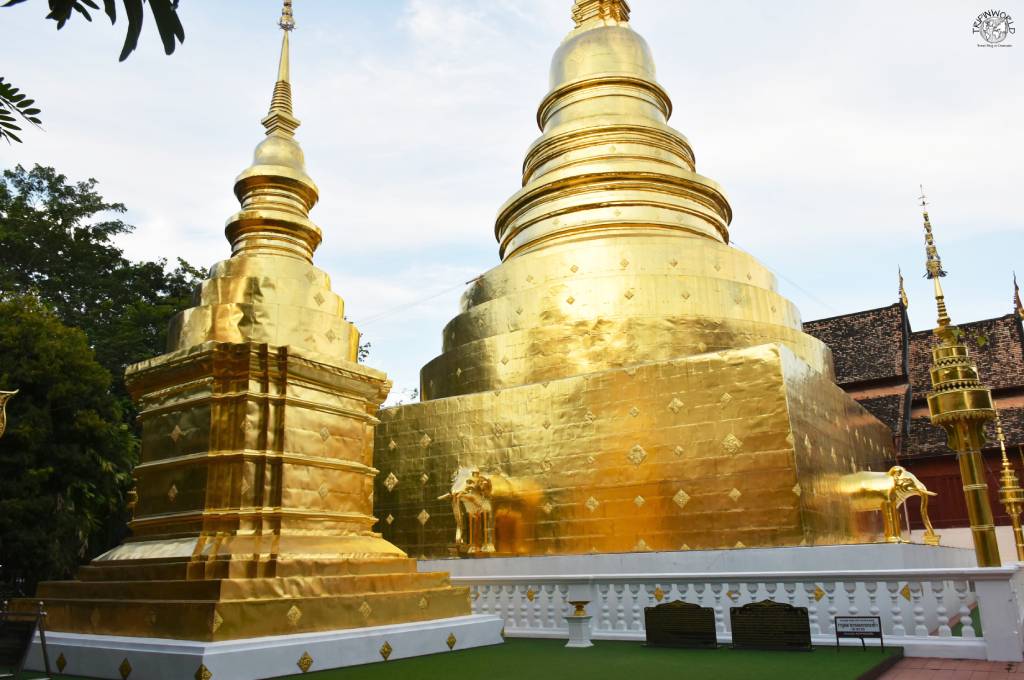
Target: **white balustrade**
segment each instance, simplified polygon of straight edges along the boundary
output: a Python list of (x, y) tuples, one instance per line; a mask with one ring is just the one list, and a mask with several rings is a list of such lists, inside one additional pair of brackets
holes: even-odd
[[(887, 645), (903, 646), (907, 655), (1018, 661), (1024, 660), (1024, 612), (1021, 599), (1024, 594), (1024, 577), (1018, 565), (994, 568), (956, 568), (911, 570), (674, 574), (481, 576), (452, 577), (453, 584), (470, 586), (474, 613), (501, 615), (506, 621), (506, 635), (522, 637), (564, 637), (568, 634), (564, 618), (569, 609), (568, 594), (589, 593), (594, 639), (644, 639), (644, 608), (677, 599), (712, 608), (720, 643), (731, 643), (730, 609), (765, 598), (807, 609), (814, 644), (834, 644), (834, 616), (845, 614), (855, 616), (862, 613), (881, 618)], [(979, 637), (977, 622), (985, 633)]]

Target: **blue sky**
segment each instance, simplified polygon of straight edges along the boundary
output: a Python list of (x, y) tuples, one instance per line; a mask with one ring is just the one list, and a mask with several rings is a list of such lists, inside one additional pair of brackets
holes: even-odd
[[(1011, 48), (980, 49), (970, 24), (989, 5), (969, 0), (814, 2), (632, 0), (633, 25), (653, 47), (660, 81), (676, 104), (672, 124), (691, 140), (700, 172), (724, 185), (734, 207), (733, 241), (780, 274), (782, 290), (809, 320), (895, 302), (897, 265), (906, 275), (913, 327), (929, 328), (935, 312), (925, 271), (917, 184), (925, 183), (941, 255), (950, 275), (944, 282), (954, 322), (1010, 313), (1011, 270), (1024, 271), (1021, 199), (1024, 149), (1024, 32), (1010, 37)], [(537, 134), (535, 108), (546, 92), (548, 59), (571, 26), (569, 0), (296, 0), (292, 68), (296, 110), (309, 170), (323, 194), (313, 216), (326, 235), (317, 257), (373, 349), (369, 363), (390, 373), (397, 395), (417, 385), (419, 367), (439, 351), (442, 326), (455, 314), (462, 284), (498, 263), (492, 225), (498, 206), (519, 187), (523, 153)], [(54, 166), (74, 179), (95, 176), (105, 197), (126, 203), (136, 232), (120, 242), (132, 258), (181, 257), (205, 267), (228, 255), (222, 223), (237, 207), (230, 187), (258, 141), (277, 68), (277, 0), (182, 0), (180, 12), (188, 37), (173, 57), (164, 56), (151, 25), (127, 63), (116, 63), (124, 27), (74, 20), (58, 34), (43, 18), (47, 3), (32, 1), (0, 12), (3, 75), (35, 96), (42, 108), (46, 131), (28, 131), (23, 145), (0, 148), (0, 165), (41, 163)], [(1024, 21), (1024, 1), (1009, 0), (998, 6)]]

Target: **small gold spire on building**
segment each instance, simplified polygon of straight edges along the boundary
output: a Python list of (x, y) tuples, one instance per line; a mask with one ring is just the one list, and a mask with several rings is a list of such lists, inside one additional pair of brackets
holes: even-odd
[(902, 305), (905, 309), (909, 306), (908, 299), (905, 289), (904, 280), (902, 273), (901, 268), (898, 268), (899, 286), (899, 297)]
[(585, 23), (594, 19), (602, 21), (611, 20), (618, 22), (629, 22), (630, 8), (627, 0), (576, 0), (572, 10), (572, 15), (577, 27), (581, 27)]
[(1024, 490), (1020, 487), (1015, 471), (1006, 451), (1005, 440), (1000, 421), (997, 413), (996, 422), (996, 432), (1002, 458), (999, 495), (1001, 502), (1010, 518), (1014, 536), (1017, 557), (1018, 561), (1024, 561), (1024, 533), (1022, 529), (1020, 516), (1024, 506)]
[(268, 115), (262, 121), (268, 135), (276, 134), (291, 137), (299, 126), (301, 122), (293, 116), (290, 76), (290, 55), (289, 34), (295, 27), (295, 22), (292, 13), (291, 0), (284, 0), (282, 14), (278, 24), (283, 32), (278, 74)]
[(1020, 289), (1014, 272), (1013, 276), (1014, 290), (1014, 297), (1013, 301), (1015, 312), (1020, 319), (1024, 319), (1024, 305), (1021, 300)]

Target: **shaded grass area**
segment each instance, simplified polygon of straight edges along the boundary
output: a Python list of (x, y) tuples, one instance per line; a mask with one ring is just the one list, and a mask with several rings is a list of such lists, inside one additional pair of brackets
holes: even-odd
[[(812, 652), (774, 652), (740, 651), (725, 648), (718, 650), (683, 650), (644, 647), (642, 643), (599, 641), (590, 649), (565, 649), (565, 640), (509, 639), (502, 645), (334, 670), (287, 676), (289, 680), (300, 678), (304, 680), (455, 680), (459, 678), (485, 678), (489, 680), (513, 680), (555, 678), (586, 678), (590, 680), (651, 680), (680, 677), (725, 680), (824, 678), (831, 680), (854, 680), (899, 651), (888, 648), (884, 655), (876, 647), (864, 652), (857, 648), (846, 648), (837, 653), (834, 647), (821, 647)], [(51, 676), (56, 680), (88, 680), (69, 676)]]

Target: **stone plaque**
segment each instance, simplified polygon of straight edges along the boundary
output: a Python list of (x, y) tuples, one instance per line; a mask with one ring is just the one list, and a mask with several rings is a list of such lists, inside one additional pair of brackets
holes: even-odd
[(673, 601), (653, 607), (648, 607), (644, 609), (647, 646), (686, 648), (717, 648), (716, 628), (713, 609), (679, 601)]
[(798, 607), (769, 600), (765, 600), (730, 609), (730, 615), (732, 630), (732, 647), (739, 649), (812, 651), (808, 612), (806, 607)]
[(14, 620), (6, 615), (0, 615), (0, 668), (20, 670), (36, 630), (35, 620)]

